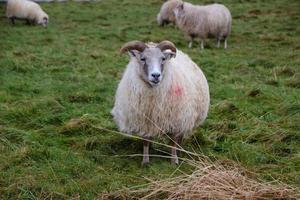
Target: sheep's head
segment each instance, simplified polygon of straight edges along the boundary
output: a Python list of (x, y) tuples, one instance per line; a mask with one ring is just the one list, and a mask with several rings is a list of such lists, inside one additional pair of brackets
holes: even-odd
[(165, 64), (172, 58), (176, 56), (176, 47), (172, 42), (168, 41), (163, 41), (155, 46), (148, 47), (146, 44), (140, 41), (132, 41), (123, 45), (120, 51), (120, 53), (128, 52), (130, 56), (136, 59), (139, 66), (138, 72), (141, 78), (152, 86), (157, 86), (163, 80)]
[(176, 19), (180, 18), (184, 13), (184, 3), (182, 3), (184, 2), (180, 3), (174, 8), (176, 9), (173, 9), (173, 12)]
[(42, 27), (47, 27), (49, 22), (49, 18), (47, 14), (45, 13), (44, 12), (38, 22), (38, 24), (44, 26)]

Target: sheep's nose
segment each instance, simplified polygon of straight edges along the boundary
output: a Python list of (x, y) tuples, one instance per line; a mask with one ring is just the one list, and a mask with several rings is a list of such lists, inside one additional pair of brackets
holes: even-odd
[(160, 74), (158, 73), (154, 73), (150, 75), (152, 76), (152, 77), (157, 80), (160, 76)]

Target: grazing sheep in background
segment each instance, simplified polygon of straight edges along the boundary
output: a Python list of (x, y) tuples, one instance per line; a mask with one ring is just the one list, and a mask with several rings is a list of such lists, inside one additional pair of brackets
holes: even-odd
[(224, 48), (227, 49), (227, 38), (229, 37), (231, 29), (231, 24), (232, 20), (230, 12), (224, 5), (220, 4), (214, 4), (203, 6), (193, 5), (189, 3), (181, 3), (174, 9), (174, 13), (176, 18), (176, 23), (178, 27), (190, 37), (190, 41), (189, 46), (191, 49), (193, 40), (195, 37), (199, 37), (201, 41), (201, 48), (204, 49), (204, 40), (207, 38), (211, 38), (213, 37), (217, 39), (217, 47), (220, 48), (220, 41), (224, 39)]
[(175, 26), (175, 16), (173, 11), (176, 7), (178, 5), (183, 2), (180, 0), (167, 0), (162, 6), (158, 15), (157, 16), (157, 22), (159, 26), (162, 26), (169, 23), (173, 23)]
[(32, 1), (26, 0), (8, 0), (6, 10), (6, 17), (10, 19), (13, 25), (14, 23), (15, 25), (15, 19), (25, 19), (29, 25), (33, 23), (41, 25), (45, 27), (48, 25), (49, 18), (48, 16), (41, 8), (38, 4)]
[[(209, 89), (207, 81), (202, 71), (189, 57), (181, 51), (176, 49), (175, 45), (168, 41), (164, 41), (158, 44), (150, 43), (146, 44), (139, 41), (133, 41), (125, 44), (121, 49), (121, 53), (128, 52), (131, 58), (129, 63), (118, 86), (115, 98), (115, 104), (112, 113), (120, 131), (132, 134), (136, 133), (145, 139), (150, 139), (155, 136), (166, 134), (173, 139), (172, 158), (171, 160), (174, 165), (179, 163), (176, 150), (176, 145), (180, 146), (183, 137), (188, 135), (195, 126), (201, 124), (207, 116), (209, 105)], [(145, 140), (143, 150), (143, 164), (149, 163), (149, 141)]]

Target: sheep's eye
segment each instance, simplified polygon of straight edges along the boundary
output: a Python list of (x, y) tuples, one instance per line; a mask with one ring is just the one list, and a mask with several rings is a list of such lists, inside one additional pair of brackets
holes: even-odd
[(164, 57), (162, 57), (162, 61), (165, 61), (167, 59)]
[(147, 60), (144, 58), (139, 59), (143, 62), (145, 62)]

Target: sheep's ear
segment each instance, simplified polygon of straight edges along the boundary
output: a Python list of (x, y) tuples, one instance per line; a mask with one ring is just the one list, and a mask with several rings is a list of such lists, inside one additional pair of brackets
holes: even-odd
[(129, 50), (128, 53), (130, 57), (135, 57), (139, 58), (140, 56), (140, 52), (137, 50)]
[(163, 53), (166, 59), (168, 60), (172, 58), (175, 58), (176, 57), (176, 53), (171, 51), (164, 51)]
[(184, 8), (184, 2), (179, 5), (179, 9), (183, 10)]

